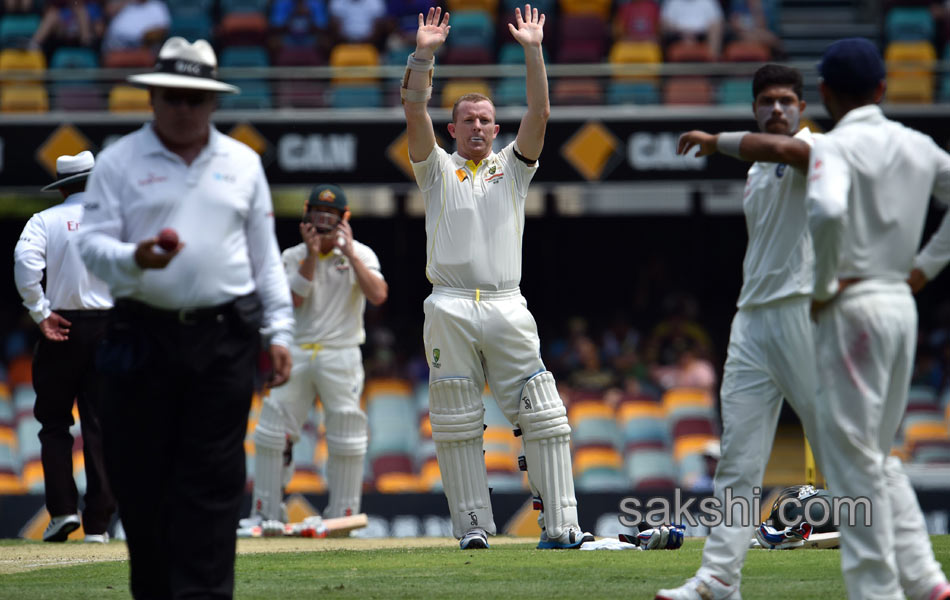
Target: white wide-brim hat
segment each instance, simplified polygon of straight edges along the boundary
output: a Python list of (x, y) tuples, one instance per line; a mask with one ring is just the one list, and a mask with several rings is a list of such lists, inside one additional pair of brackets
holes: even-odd
[(41, 191), (49, 191), (58, 189), (64, 186), (81, 182), (87, 179), (94, 165), (94, 156), (89, 150), (81, 152), (75, 156), (65, 155), (58, 157), (56, 162), (57, 180), (42, 188)]
[(239, 93), (240, 89), (236, 86), (217, 80), (217, 60), (213, 49), (207, 41), (199, 39), (192, 43), (181, 37), (168, 38), (160, 50), (154, 72), (133, 75), (127, 78), (130, 83), (152, 87), (189, 89), (227, 93)]

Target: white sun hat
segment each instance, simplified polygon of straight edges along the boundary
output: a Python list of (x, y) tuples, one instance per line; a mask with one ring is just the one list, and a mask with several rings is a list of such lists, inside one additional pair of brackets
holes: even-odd
[(48, 191), (55, 190), (67, 185), (83, 182), (87, 179), (94, 165), (94, 157), (91, 151), (85, 150), (74, 156), (70, 155), (59, 156), (56, 162), (57, 180), (42, 188), (41, 191)]
[(217, 60), (213, 49), (207, 41), (199, 39), (192, 43), (181, 37), (168, 38), (160, 50), (154, 72), (133, 75), (127, 78), (130, 83), (152, 87), (178, 88), (230, 93), (239, 93), (240, 89), (236, 86), (222, 82), (217, 79)]

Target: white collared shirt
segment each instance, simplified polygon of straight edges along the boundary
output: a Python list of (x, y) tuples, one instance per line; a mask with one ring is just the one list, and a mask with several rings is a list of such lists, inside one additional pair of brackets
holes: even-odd
[[(281, 265), (274, 227), (274, 217), (269, 187), (258, 155), (247, 146), (211, 128), (208, 144), (189, 166), (160, 142), (149, 123), (108, 146), (99, 156), (87, 185), (84, 223), (80, 240), (81, 256), (91, 271), (108, 283), (114, 298), (131, 298), (161, 309), (197, 308), (222, 304), (257, 290), (264, 307), (264, 336), (274, 335), (272, 342), (289, 347), (293, 324), (290, 291)], [(154, 236), (165, 227), (175, 228), (184, 247), (165, 269), (140, 269), (133, 258), (137, 241)]]
[[(296, 325), (294, 339), (296, 345), (317, 343), (324, 347), (342, 348), (362, 345), (365, 340), (363, 317), (366, 300), (350, 262), (346, 257), (330, 253), (318, 256), (311, 285), (312, 291), (294, 311)], [(304, 242), (285, 250), (282, 255), (285, 272), (289, 276), (298, 271), (301, 263), (307, 255), (307, 248)], [(378, 258), (371, 248), (355, 240), (353, 244), (357, 258), (376, 276), (383, 278)]]
[(424, 196), (426, 211), (427, 255), (426, 276), (435, 285), (466, 289), (505, 290), (518, 287), (521, 278), (522, 258), (522, 237), (525, 219), (524, 210), (528, 186), (538, 167), (538, 161), (529, 166), (514, 155), (515, 146), (513, 142), (498, 153), (492, 153), (477, 165), (455, 153), (450, 155), (437, 145), (426, 159), (412, 165), (416, 180)]
[[(755, 162), (749, 170), (744, 192), (743, 205), (749, 239), (743, 264), (743, 285), (737, 304), (739, 308), (761, 305), (793, 296), (810, 296), (813, 290), (814, 256), (812, 241), (807, 225), (807, 213), (805, 204), (806, 174), (788, 165), (768, 162)], [(794, 137), (813, 145), (813, 134), (804, 127)]]
[(944, 202), (950, 201), (950, 156), (928, 136), (885, 117), (877, 105), (866, 105), (848, 112), (829, 133), (816, 140), (811, 154), (808, 190), (809, 218), (816, 254), (815, 299), (826, 300), (837, 292), (837, 278), (854, 278), (905, 281), (911, 270), (920, 241), (931, 194)]
[[(51, 311), (68, 310), (95, 310), (112, 308), (112, 300), (106, 284), (88, 272), (81, 259), (77, 245), (77, 238), (83, 218), (83, 191), (71, 195), (62, 203), (35, 214), (29, 219), (14, 249), (14, 275), (16, 286), (31, 317), (38, 323), (49, 317)], [(41, 284), (44, 268), (47, 278), (45, 294)]]

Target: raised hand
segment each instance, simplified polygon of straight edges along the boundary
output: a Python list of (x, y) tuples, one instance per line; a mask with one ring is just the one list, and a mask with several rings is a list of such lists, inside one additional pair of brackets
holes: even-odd
[(699, 150), (695, 156), (701, 157), (713, 154), (717, 151), (717, 136), (698, 130), (693, 130), (681, 135), (678, 141), (677, 154), (681, 155), (685, 155), (694, 147), (698, 146)]
[[(450, 16), (448, 12), (445, 13), (443, 18), (441, 7), (430, 7), (427, 15), (418, 14), (418, 27), (416, 39), (417, 58), (424, 59), (430, 58), (434, 53), (445, 41), (450, 30), (449, 21)], [(418, 51), (428, 52), (429, 56), (420, 56)]]
[(321, 236), (313, 225), (308, 222), (301, 222), (299, 227), (300, 229), (301, 237), (307, 248), (309, 255), (316, 256), (320, 253), (321, 241)]
[(523, 46), (540, 46), (543, 39), (543, 27), (545, 20), (545, 16), (539, 13), (537, 9), (532, 9), (530, 4), (526, 4), (524, 10), (524, 18), (520, 9), (516, 7), (516, 21), (517, 27), (509, 22), (508, 27), (514, 39)]

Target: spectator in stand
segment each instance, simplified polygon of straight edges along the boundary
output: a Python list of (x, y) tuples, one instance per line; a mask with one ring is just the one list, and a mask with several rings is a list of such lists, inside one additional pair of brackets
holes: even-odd
[(329, 0), (329, 12), (335, 43), (371, 43), (381, 48), (386, 38), (388, 25), (386, 4), (384, 0)]
[(329, 46), (327, 32), (329, 28), (329, 17), (326, 5), (323, 0), (275, 0), (271, 10), (270, 23), (280, 38), (282, 47), (318, 47), (323, 51), (329, 51)]
[(732, 39), (759, 43), (768, 47), (774, 56), (779, 56), (783, 54), (781, 41), (773, 29), (776, 20), (774, 16), (777, 8), (775, 0), (731, 0), (729, 18), (730, 35)]
[(709, 333), (696, 321), (697, 301), (689, 295), (674, 294), (664, 299), (664, 312), (667, 316), (653, 328), (647, 343), (645, 353), (647, 362), (663, 366), (675, 364), (679, 360), (682, 347), (689, 346), (699, 354), (705, 356), (712, 355)]
[(651, 367), (651, 373), (654, 379), (665, 389), (684, 387), (701, 389), (713, 392), (717, 381), (715, 370), (710, 362), (698, 352), (696, 346), (685, 340), (679, 340), (676, 345), (678, 349), (678, 358), (675, 364), (666, 366), (655, 365)]
[(102, 45), (103, 52), (121, 49), (130, 49), (153, 46), (161, 43), (167, 35), (171, 22), (169, 10), (162, 0), (109, 0), (105, 6), (105, 13), (108, 23)]
[(98, 4), (91, 2), (64, 0), (47, 0), (40, 24), (30, 41), (30, 48), (44, 49), (49, 56), (59, 46), (80, 46), (89, 47), (94, 45), (103, 33), (102, 12)]
[(580, 368), (572, 372), (569, 377), (571, 387), (576, 390), (588, 392), (602, 392), (617, 385), (616, 376), (613, 372), (602, 365), (598, 348), (590, 338), (585, 336), (578, 339), (574, 344), (576, 353), (580, 361)]
[(665, 47), (674, 42), (682, 40), (693, 41), (707, 44), (713, 57), (718, 57), (721, 49), (723, 33), (723, 15), (722, 8), (718, 0), (664, 0), (661, 7), (660, 24), (662, 42)]

